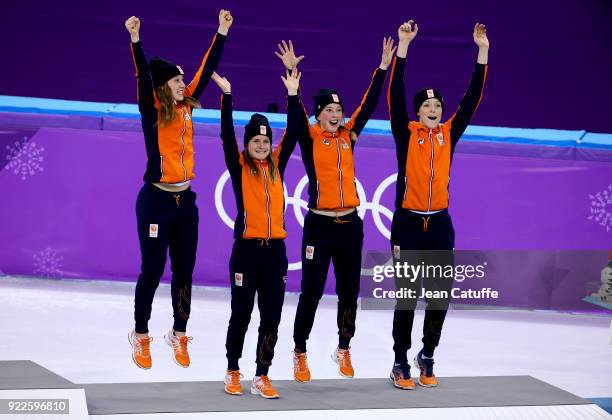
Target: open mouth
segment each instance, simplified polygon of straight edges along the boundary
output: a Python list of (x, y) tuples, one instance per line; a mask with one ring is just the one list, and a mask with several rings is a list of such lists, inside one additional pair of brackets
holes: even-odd
[(330, 120), (329, 122), (332, 127), (335, 127), (339, 124), (339, 120), (337, 119), (333, 119), (335, 120)]
[(428, 116), (427, 118), (432, 121), (433, 121), (437, 120), (437, 116)]

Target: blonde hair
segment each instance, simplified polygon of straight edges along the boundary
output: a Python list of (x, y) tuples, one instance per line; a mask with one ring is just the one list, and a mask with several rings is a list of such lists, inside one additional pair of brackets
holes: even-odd
[[(260, 176), (258, 167), (256, 165), (253, 159), (249, 154), (246, 148), (243, 153), (244, 160), (247, 164), (252, 173), (257, 177)], [(272, 152), (270, 152), (266, 158), (269, 167), (270, 177), (274, 184), (276, 180), (276, 165), (272, 156)]]
[[(160, 124), (163, 128), (166, 125), (171, 123), (176, 117), (175, 101), (170, 88), (166, 82), (162, 85), (154, 90), (160, 104), (159, 111), (160, 115), (159, 118)], [(196, 99), (186, 95), (183, 100), (177, 103), (187, 105), (192, 108), (201, 108), (200, 102)]]

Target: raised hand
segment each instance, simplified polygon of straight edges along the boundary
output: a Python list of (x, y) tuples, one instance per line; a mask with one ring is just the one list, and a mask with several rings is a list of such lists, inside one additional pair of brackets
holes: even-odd
[(383, 49), (381, 63), (379, 67), (380, 69), (385, 70), (388, 68), (392, 60), (393, 55), (398, 47), (394, 47), (394, 41), (392, 37), (388, 38), (383, 38)]
[(125, 22), (125, 26), (130, 35), (131, 39), (135, 43), (139, 41), (140, 19), (134, 16), (129, 17)]
[(222, 77), (215, 72), (214, 71), (211, 77), (211, 78), (217, 85), (223, 93), (231, 93), (231, 85), (229, 81), (224, 77)]
[(292, 42), (290, 39), (288, 45), (283, 39), (281, 44), (277, 44), (279, 51), (275, 51), (276, 56), (280, 58), (285, 66), (287, 70), (292, 70), (296, 68), (299, 63), (301, 62), (304, 57), (303, 55), (296, 58)]
[(399, 42), (410, 43), (416, 36), (418, 32), (418, 25), (412, 20), (407, 21), (409, 22), (404, 22), (398, 29), (398, 34)]
[(286, 71), (286, 77), (281, 76), (282, 81), (287, 89), (288, 95), (291, 96), (297, 95), (299, 87), (300, 77), (301, 79), (301, 73), (296, 69), (291, 72), (288, 68)]
[(219, 13), (219, 25), (218, 32), (223, 35), (227, 35), (230, 28), (233, 22), (233, 16), (232, 16), (230, 11), (228, 10), (221, 9)]
[(473, 37), (475, 44), (480, 48), (489, 48), (489, 41), (486, 32), (486, 28), (484, 24), (476, 23), (474, 28)]

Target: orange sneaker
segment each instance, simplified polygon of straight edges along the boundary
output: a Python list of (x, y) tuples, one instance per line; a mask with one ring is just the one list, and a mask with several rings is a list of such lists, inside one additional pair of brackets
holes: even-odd
[(240, 379), (244, 376), (237, 370), (227, 370), (224, 382), (225, 384), (225, 392), (231, 395), (242, 395), (243, 391), (242, 387), (240, 383)]
[(350, 357), (350, 349), (343, 349), (337, 348), (331, 355), (333, 361), (339, 365), (339, 371), (340, 375), (349, 378), (354, 378), (354, 369), (353, 369)]
[(133, 329), (128, 335), (128, 339), (133, 349), (132, 354), (132, 358), (134, 362), (139, 368), (144, 369), (150, 369), (152, 366), (152, 361), (150, 351), (150, 344), (154, 339), (150, 337), (143, 337), (139, 338), (135, 335), (135, 331)]
[(420, 386), (429, 387), (435, 387), (438, 385), (437, 378), (433, 372), (434, 358), (427, 358), (422, 356), (422, 350), (417, 355), (414, 360), (415, 364), (420, 370), (420, 374), (418, 382)]
[(310, 382), (311, 376), (308, 366), (307, 361), (307, 357), (305, 352), (301, 353), (294, 351), (293, 354), (294, 380), (301, 383)]
[(172, 329), (164, 337), (166, 342), (173, 350), (173, 359), (177, 365), (185, 368), (189, 367), (190, 363), (190, 358), (187, 350), (187, 346), (194, 338), (187, 336), (175, 336)]
[(255, 394), (267, 399), (272, 399), (279, 398), (279, 394), (273, 387), (269, 378), (265, 374), (260, 376), (255, 376), (253, 379), (250, 390), (251, 394)]
[(407, 363), (403, 363), (398, 365), (394, 365), (390, 374), (390, 378), (394, 386), (401, 389), (411, 390), (415, 389), (415, 384), (411, 377), (410, 372), (410, 367)]

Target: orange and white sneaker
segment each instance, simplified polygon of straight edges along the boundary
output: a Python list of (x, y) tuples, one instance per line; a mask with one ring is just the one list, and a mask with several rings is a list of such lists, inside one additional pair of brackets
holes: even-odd
[(243, 390), (241, 385), (240, 380), (244, 376), (237, 370), (227, 370), (224, 382), (225, 384), (225, 392), (231, 395), (243, 395)]
[(419, 385), (426, 387), (436, 387), (438, 384), (437, 379), (433, 371), (434, 359), (432, 358), (423, 357), (421, 350), (414, 359), (415, 365), (417, 367), (420, 369), (420, 375), (418, 381)]
[(301, 353), (294, 351), (293, 354), (293, 367), (294, 377), (295, 381), (302, 383), (310, 382), (311, 376), (308, 366), (306, 352)]
[(164, 337), (166, 342), (173, 350), (173, 359), (177, 365), (185, 368), (189, 367), (190, 363), (190, 359), (189, 354), (187, 349), (187, 345), (194, 339), (188, 336), (175, 336), (172, 328)]
[(150, 351), (150, 344), (153, 340), (153, 338), (148, 336), (144, 337), (137, 337), (133, 329), (128, 335), (128, 339), (132, 347), (132, 358), (134, 362), (139, 368), (144, 369), (150, 369), (152, 366), (152, 361)]
[(407, 390), (411, 390), (415, 389), (415, 382), (412, 380), (410, 372), (410, 367), (407, 362), (399, 364), (394, 364), (394, 365), (390, 374), (390, 378), (394, 386), (398, 388)]
[(331, 355), (333, 361), (339, 365), (339, 371), (340, 375), (349, 378), (354, 378), (354, 370), (352, 366), (350, 355), (350, 349), (343, 349), (337, 348)]
[(259, 395), (264, 398), (269, 399), (274, 399), (279, 398), (279, 394), (273, 387), (270, 380), (267, 375), (263, 375), (259, 376), (255, 376), (253, 379), (250, 390), (251, 394)]

